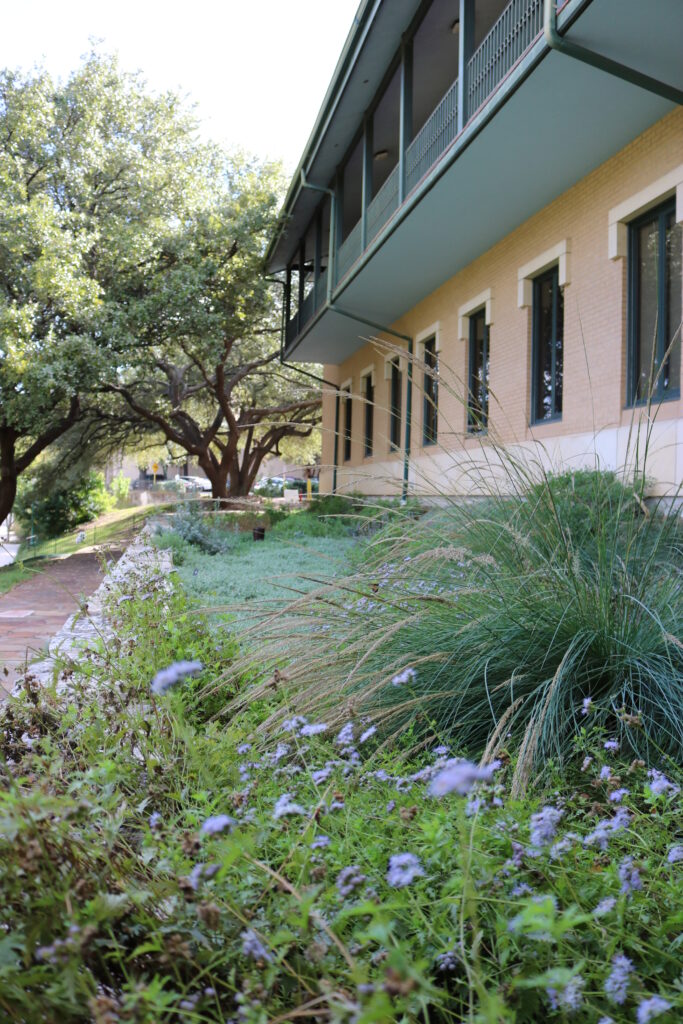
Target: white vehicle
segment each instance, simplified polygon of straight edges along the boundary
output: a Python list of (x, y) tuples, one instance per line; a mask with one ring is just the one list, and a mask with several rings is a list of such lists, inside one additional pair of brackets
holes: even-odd
[(186, 476), (178, 476), (176, 479), (186, 484), (188, 490), (199, 490), (205, 492), (211, 492), (212, 489), (210, 481), (206, 478), (195, 476)]

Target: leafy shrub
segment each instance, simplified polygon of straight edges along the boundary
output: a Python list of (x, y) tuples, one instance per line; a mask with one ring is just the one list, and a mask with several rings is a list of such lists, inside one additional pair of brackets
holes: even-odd
[(110, 482), (110, 491), (118, 508), (123, 508), (127, 506), (131, 481), (121, 470)]
[(214, 526), (210, 518), (199, 510), (196, 505), (185, 503), (174, 516), (173, 527), (177, 535), (187, 543), (194, 545), (208, 554), (216, 554), (226, 551), (230, 544), (229, 539), (225, 532)]
[(25, 532), (33, 529), (34, 534), (42, 538), (53, 538), (91, 521), (112, 507), (112, 499), (107, 491), (102, 473), (90, 471), (73, 485), (63, 489), (54, 489), (49, 494), (41, 496), (39, 480), (31, 481), (20, 491), (15, 507), (15, 514)]
[[(200, 691), (233, 671), (233, 654), (187, 605), (177, 588), (141, 574), (131, 595), (113, 593), (109, 608), (116, 634), (75, 668), (70, 693), (34, 691), (8, 702), (0, 714), (3, 785), (0, 789), (0, 1003), (7, 1020), (153, 1024), (289, 1021), (312, 1013), (335, 1024), (465, 1020), (487, 1024), (534, 1024), (543, 1019), (590, 1024), (607, 1015), (616, 1024), (632, 1024), (643, 1006), (658, 1009), (660, 1024), (673, 1024), (683, 1008), (679, 979), (681, 869), (679, 781), (620, 761), (590, 717), (563, 772), (522, 802), (508, 799), (512, 763), (481, 771), (436, 748), (411, 761), (400, 747), (388, 754), (368, 722), (347, 721), (342, 737), (322, 723), (294, 719), (273, 736), (266, 722), (284, 698), (282, 686), (271, 686), (267, 696), (245, 692), (242, 712), (221, 728), (193, 717)], [(154, 673), (180, 658), (198, 658), (207, 665), (190, 700), (181, 688), (156, 699), (149, 691)]]
[[(682, 528), (676, 513), (643, 514), (632, 488), (621, 486), (612, 474), (567, 475), (526, 487), (516, 498), (490, 499), (481, 506), (454, 505), (417, 524), (397, 519), (364, 550), (360, 572), (315, 596), (311, 605), (271, 629), (273, 659), (291, 660), (295, 707), (342, 715), (347, 702), (381, 714), (392, 731), (412, 727), (418, 737), (435, 729), (475, 755), (505, 742), (521, 753), (517, 785), (523, 786), (533, 768), (552, 758), (563, 761), (583, 720), (585, 701), (600, 724), (612, 731), (632, 754), (655, 764), (663, 751), (679, 759), (683, 756), (683, 644)], [(412, 669), (409, 686), (393, 686), (393, 676)], [(307, 657), (291, 639), (301, 635), (314, 654)], [(258, 658), (267, 664), (267, 645), (261, 635)]]

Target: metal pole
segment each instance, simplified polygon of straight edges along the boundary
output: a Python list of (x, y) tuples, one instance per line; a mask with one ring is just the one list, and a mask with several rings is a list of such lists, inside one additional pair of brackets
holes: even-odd
[(406, 390), (406, 414), (403, 471), (402, 498), (403, 501), (407, 501), (409, 480), (409, 468), (411, 448), (412, 393), (413, 349), (413, 342), (411, 338), (408, 347), (408, 360)]

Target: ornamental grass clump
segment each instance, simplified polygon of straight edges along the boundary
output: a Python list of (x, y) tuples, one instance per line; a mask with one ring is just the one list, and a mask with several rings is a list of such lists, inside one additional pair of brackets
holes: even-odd
[(293, 604), (280, 621), (272, 620), (258, 638), (261, 665), (269, 654), (289, 678), (292, 707), (330, 719), (352, 707), (368, 715), (386, 740), (407, 733), (416, 744), (435, 734), (477, 757), (503, 748), (519, 753), (515, 789), (520, 792), (534, 770), (565, 760), (582, 730), (603, 730), (613, 748), (657, 766), (662, 756), (683, 757), (683, 524), (673, 508), (645, 506), (642, 477), (625, 482), (614, 473), (586, 470), (542, 477), (507, 458), (507, 472), (514, 476), (515, 493), (493, 496), (473, 504), (451, 504), (415, 523), (408, 518), (392, 525), (363, 550), (360, 570)]

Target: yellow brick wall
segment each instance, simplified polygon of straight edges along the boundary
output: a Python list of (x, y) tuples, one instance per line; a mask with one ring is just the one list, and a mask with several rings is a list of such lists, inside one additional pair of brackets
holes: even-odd
[[(436, 449), (422, 449), (422, 373), (417, 365), (414, 370), (412, 446), (412, 489), (430, 490), (429, 477), (440, 490), (475, 490), (456, 470), (466, 452), (481, 452), (480, 440), (466, 436), (465, 386), (468, 344), (458, 338), (458, 308), (490, 287), (493, 293), (493, 313), (490, 331), (490, 441), (532, 447), (540, 442), (562, 459), (565, 448), (575, 454), (582, 443), (590, 450), (595, 432), (605, 462), (623, 457), (633, 410), (625, 408), (626, 366), (626, 259), (608, 259), (608, 211), (683, 163), (683, 108), (671, 113), (420, 302), (392, 328), (414, 337), (438, 323), (440, 347), (439, 442)], [(569, 282), (564, 290), (564, 388), (562, 421), (529, 427), (531, 342), (531, 308), (518, 308), (518, 268), (566, 239), (569, 247)], [(325, 377), (339, 383), (351, 379), (355, 396), (359, 394), (361, 370), (374, 363), (376, 370), (375, 444), (372, 458), (363, 458), (363, 412), (361, 400), (354, 400), (352, 458), (343, 464), (340, 439), (338, 486), (375, 493), (395, 493), (400, 486), (402, 455), (388, 451), (389, 383), (384, 377), (384, 350), (368, 343), (341, 366), (325, 366)], [(664, 402), (658, 412), (659, 430), (672, 450), (654, 461), (662, 491), (682, 480), (683, 401)], [(324, 396), (323, 489), (330, 489), (334, 447), (334, 398), (332, 392)], [(403, 409), (405, 415), (405, 371)]]

